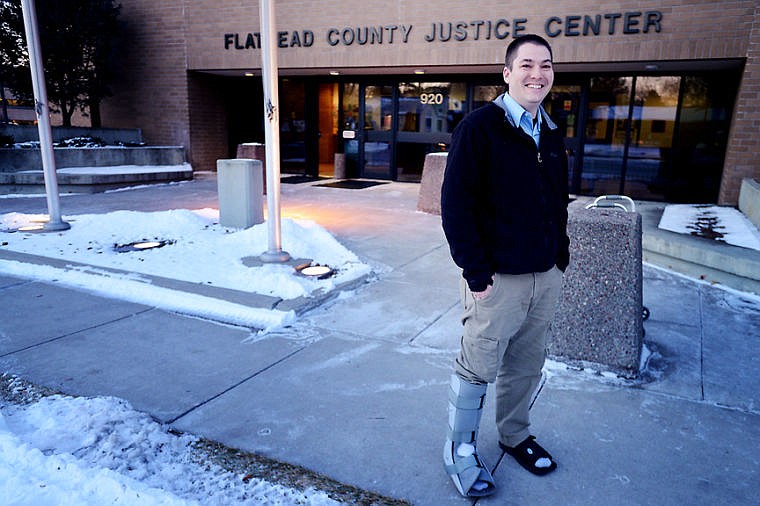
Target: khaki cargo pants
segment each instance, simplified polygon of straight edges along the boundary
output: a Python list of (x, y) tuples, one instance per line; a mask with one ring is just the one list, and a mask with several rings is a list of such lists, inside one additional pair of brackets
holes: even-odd
[(466, 381), (473, 383), (495, 383), (496, 393), (496, 420), (501, 442), (508, 446), (515, 446), (529, 436), (529, 411), (531, 399), (539, 383), (546, 354), (547, 331), (557, 307), (562, 285), (562, 273), (556, 266), (547, 272), (518, 275), (495, 274), (491, 291), (485, 299), (475, 300), (465, 281), (462, 279), (460, 292), (464, 307), (462, 319), (464, 330), (459, 354), (455, 364), (455, 373)]

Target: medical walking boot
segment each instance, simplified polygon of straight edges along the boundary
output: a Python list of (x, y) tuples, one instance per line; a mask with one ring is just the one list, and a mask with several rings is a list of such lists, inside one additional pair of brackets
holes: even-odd
[(452, 374), (449, 395), (448, 420), (448, 433), (443, 452), (445, 470), (449, 475), (460, 493), (467, 497), (480, 497), (490, 495), (495, 492), (494, 480), (488, 468), (478, 456), (476, 448), (478, 431), (487, 390), (487, 384), (480, 385), (467, 382)]

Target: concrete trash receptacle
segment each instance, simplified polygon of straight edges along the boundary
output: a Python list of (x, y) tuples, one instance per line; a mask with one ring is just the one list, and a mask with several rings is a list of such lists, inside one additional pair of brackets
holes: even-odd
[(424, 161), (423, 170), (417, 204), (417, 210), (427, 213), (441, 215), (441, 188), (446, 166), (448, 153), (444, 152), (436, 152), (427, 154)]
[(263, 192), (266, 196), (267, 189), (266, 174), (266, 146), (262, 143), (250, 142), (237, 145), (236, 156), (237, 159), (249, 159), (258, 160), (261, 162), (262, 170)]
[(567, 360), (600, 364), (629, 378), (638, 374), (643, 343), (643, 324), (641, 214), (613, 208), (585, 209), (578, 200), (569, 205), (568, 234), (570, 241), (571, 262), (565, 273), (561, 302), (552, 324), (552, 329), (548, 344), (549, 354)]
[(227, 159), (225, 160), (217, 160), (217, 180), (220, 218), (220, 224), (227, 227), (238, 228), (247, 228), (264, 222), (263, 207), (263, 178), (261, 161), (250, 159)]

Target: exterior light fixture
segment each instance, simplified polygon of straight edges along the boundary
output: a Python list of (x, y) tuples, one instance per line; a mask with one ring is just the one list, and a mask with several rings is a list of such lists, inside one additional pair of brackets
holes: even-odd
[(142, 251), (160, 248), (166, 245), (174, 243), (172, 241), (160, 240), (162, 241), (138, 241), (126, 244), (120, 245), (114, 245), (114, 251), (121, 253), (125, 252)]
[(414, 71), (414, 74), (419, 75), (423, 75), (425, 74), (425, 70), (419, 69)]
[(295, 267), (295, 269), (299, 274), (312, 279), (326, 279), (335, 274), (334, 269), (327, 265), (313, 264), (303, 264)]
[(649, 71), (654, 71), (659, 69), (659, 65), (655, 64), (646, 64), (644, 68)]
[(330, 70), (329, 75), (336, 76), (340, 75), (340, 72), (338, 71), (331, 71)]
[(163, 244), (161, 242), (153, 241), (148, 241), (144, 242), (140, 242), (131, 244), (133, 248), (140, 250), (157, 248), (162, 246)]
[(44, 230), (44, 225), (42, 224), (32, 224), (34, 225), (29, 225), (23, 226), (18, 228), (17, 231), (22, 232), (35, 232)]
[(47, 227), (48, 221), (43, 218), (41, 219), (33, 219), (27, 224), (14, 229), (8, 231), (12, 232), (45, 232), (49, 231)]
[(252, 72), (247, 72), (243, 75), (245, 75), (245, 77), (254, 77), (254, 73)]

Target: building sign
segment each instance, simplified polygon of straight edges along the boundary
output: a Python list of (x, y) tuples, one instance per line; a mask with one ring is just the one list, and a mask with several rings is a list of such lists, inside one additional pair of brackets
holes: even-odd
[[(458, 42), (470, 40), (501, 40), (510, 37), (517, 37), (526, 32), (527, 18), (489, 20), (434, 22), (420, 29), (411, 24), (394, 24), (370, 26), (330, 27), (318, 38), (313, 30), (279, 31), (277, 40), (279, 48), (310, 47), (321, 41), (329, 46), (379, 45), (405, 44), (411, 41), (442, 42)], [(661, 33), (663, 16), (661, 11), (634, 11), (600, 14), (584, 15), (550, 16), (543, 21), (543, 28), (547, 38), (607, 35), (611, 36), (656, 33)], [(260, 33), (224, 33), (224, 50), (260, 49), (261, 45)]]

